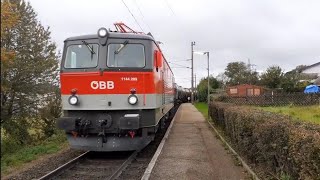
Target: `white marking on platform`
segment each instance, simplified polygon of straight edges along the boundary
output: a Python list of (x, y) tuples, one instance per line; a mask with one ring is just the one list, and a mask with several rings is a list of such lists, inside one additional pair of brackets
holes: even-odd
[[(158, 147), (156, 151), (147, 168), (144, 173), (144, 174), (141, 179), (142, 180), (149, 180), (151, 174), (157, 160), (159, 156), (160, 155), (163, 148), (164, 144), (168, 137), (172, 127), (176, 118), (176, 114), (175, 115), (166, 133)], [(181, 106), (180, 106), (176, 112), (177, 113), (178, 112)], [(182, 113), (180, 117), (181, 118), (183, 113), (181, 112)]]

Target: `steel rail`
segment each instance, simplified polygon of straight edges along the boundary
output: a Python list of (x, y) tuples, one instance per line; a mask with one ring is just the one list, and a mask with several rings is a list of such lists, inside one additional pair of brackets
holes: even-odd
[[(69, 169), (75, 166), (80, 160), (84, 159), (88, 155), (89, 151), (88, 151), (84, 153), (66, 163), (45, 175), (39, 178), (38, 180), (45, 180), (54, 178), (62, 174)], [(138, 151), (134, 151), (126, 160), (126, 161), (122, 163), (120, 167), (107, 179), (109, 180), (114, 180), (119, 177), (125, 168), (136, 158)]]
[(89, 151), (86, 152), (80, 155), (59, 167), (45, 175), (39, 178), (38, 180), (44, 180), (51, 179), (55, 177), (56, 177), (72, 167), (78, 162), (84, 158), (88, 155)]
[(134, 151), (126, 161), (107, 179), (110, 180), (114, 180), (118, 178), (121, 174), (124, 169), (132, 162), (132, 160), (136, 158), (138, 151)]

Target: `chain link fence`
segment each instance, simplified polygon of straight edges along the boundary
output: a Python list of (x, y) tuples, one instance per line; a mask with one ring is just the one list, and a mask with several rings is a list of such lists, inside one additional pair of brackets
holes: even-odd
[(267, 106), (274, 106), (295, 105), (320, 105), (320, 93), (315, 94), (293, 93), (279, 93), (275, 94), (269, 94), (253, 96), (230, 96), (224, 95), (210, 99), (212, 100), (229, 103), (233, 103), (239, 105), (246, 105)]

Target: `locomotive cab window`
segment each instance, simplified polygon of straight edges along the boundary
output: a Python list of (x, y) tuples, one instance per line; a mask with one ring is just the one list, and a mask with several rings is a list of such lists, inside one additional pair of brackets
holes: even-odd
[(76, 45), (72, 45), (68, 46), (64, 66), (66, 68), (93, 68), (97, 66), (98, 60), (98, 45), (96, 44), (88, 44), (87, 42), (83, 41), (83, 44)]
[(145, 53), (144, 46), (141, 44), (128, 44), (126, 40), (126, 42), (122, 44), (109, 44), (108, 47), (108, 54), (107, 65), (108, 67), (112, 67), (139, 68), (145, 67)]

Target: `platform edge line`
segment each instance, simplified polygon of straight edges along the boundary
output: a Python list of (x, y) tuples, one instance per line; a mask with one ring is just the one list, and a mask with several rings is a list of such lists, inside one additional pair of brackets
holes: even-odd
[[(156, 151), (156, 152), (148, 165), (148, 166), (143, 175), (141, 179), (142, 180), (149, 180), (151, 174), (157, 160), (162, 151), (164, 144), (168, 137), (170, 133), (172, 127), (176, 118), (176, 115), (175, 115), (168, 129), (167, 130), (167, 131), (161, 142)], [(176, 113), (178, 112), (181, 106), (180, 104), (180, 107), (177, 109)]]

